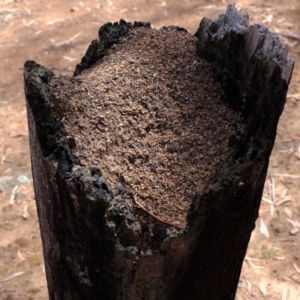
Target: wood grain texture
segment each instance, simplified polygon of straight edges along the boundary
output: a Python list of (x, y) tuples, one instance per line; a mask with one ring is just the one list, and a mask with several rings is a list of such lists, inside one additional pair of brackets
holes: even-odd
[[(274, 143), (278, 121), (284, 107), (286, 95), (294, 64), (276, 35), (261, 25), (248, 26), (248, 16), (237, 12), (234, 5), (229, 5), (226, 13), (215, 20), (203, 19), (196, 34), (198, 38), (198, 53), (211, 61), (215, 69), (215, 80), (221, 82), (226, 92), (225, 99), (234, 110), (238, 111), (246, 124), (246, 132), (239, 143), (233, 137), (230, 142), (236, 146), (236, 154), (219, 168), (202, 193), (197, 195), (191, 208), (188, 225), (184, 230), (177, 231), (167, 224), (160, 224), (158, 232), (162, 238), (156, 250), (141, 254), (138, 245), (126, 247), (119, 241), (124, 237), (134, 240), (134, 232), (123, 226), (124, 230), (117, 233), (114, 229), (117, 221), (122, 225), (122, 217), (107, 219), (108, 209), (112, 194), (100, 169), (92, 166), (78, 169), (79, 159), (72, 152), (59, 130), (59, 123), (51, 115), (51, 99), (47, 86), (53, 75), (51, 71), (31, 61), (25, 63), (24, 75), (27, 104), (33, 177), (42, 238), (50, 300), (75, 299), (121, 299), (128, 300), (143, 299), (148, 300), (181, 299), (234, 299), (243, 261), (249, 240), (257, 218), (271, 151)], [(88, 65), (83, 61), (76, 74)], [(114, 24), (116, 30), (125, 23)]]

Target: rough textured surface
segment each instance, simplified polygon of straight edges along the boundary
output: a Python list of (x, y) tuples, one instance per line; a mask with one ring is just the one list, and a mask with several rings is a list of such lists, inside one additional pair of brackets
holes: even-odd
[(80, 159), (80, 166), (100, 166), (115, 195), (113, 211), (126, 204), (127, 225), (139, 231), (146, 226), (141, 218), (140, 210), (134, 212), (133, 204), (138, 207), (138, 203), (162, 221), (180, 228), (186, 227), (187, 216), (195, 195), (200, 193), (221, 164), (234, 154), (235, 146), (243, 131), (243, 126), (238, 113), (229, 108), (223, 101), (224, 95), (221, 85), (213, 80), (213, 71), (208, 62), (196, 55), (196, 47), (197, 39), (188, 33), (175, 27), (168, 27), (158, 30), (142, 27), (134, 28), (121, 38), (119, 44), (113, 46), (100, 61), (77, 77), (63, 77), (53, 78), (49, 84), (50, 92), (53, 97), (53, 115), (62, 122), (60, 130), (67, 139), (72, 150)]
[(81, 63), (77, 65), (74, 74), (74, 76), (80, 75), (82, 71), (89, 68), (105, 55), (106, 50), (120, 41), (121, 37), (127, 33), (130, 29), (134, 28), (143, 27), (150, 28), (150, 23), (136, 22), (133, 24), (127, 22), (121, 19), (120, 22), (110, 23), (110, 22), (103, 25), (99, 30), (99, 40), (94, 40), (88, 48), (86, 53), (84, 57), (82, 58)]
[[(95, 167), (76, 168), (78, 161), (70, 149), (73, 140), (66, 141), (60, 131), (52, 129), (58, 124), (51, 114), (51, 101), (48, 84), (53, 74), (46, 69), (32, 62), (25, 63), (25, 80), (34, 182), (42, 234), (50, 299), (234, 299), (242, 263), (250, 236), (256, 220), (270, 153), (274, 142), (278, 120), (283, 108), (293, 64), (287, 57), (276, 36), (259, 26), (248, 28), (248, 24), (235, 10), (231, 4), (226, 14), (217, 21), (203, 20), (197, 33), (199, 40), (198, 49), (215, 64), (216, 77), (224, 87), (228, 104), (240, 113), (246, 124), (245, 133), (240, 141), (233, 137), (230, 141), (237, 146), (237, 152), (222, 165), (192, 203), (190, 228), (179, 232), (164, 224), (156, 224), (155, 231), (163, 237), (161, 245), (157, 251), (141, 252), (140, 245), (124, 247), (117, 237), (128, 237), (133, 241), (133, 231), (124, 226), (124, 215), (119, 215), (118, 224), (105, 218), (112, 197), (100, 170)], [(259, 35), (259, 44), (253, 37)], [(217, 31), (223, 33), (212, 38)], [(116, 225), (123, 230), (116, 231)], [(233, 65), (233, 56), (237, 60)]]
[[(257, 114), (258, 109), (265, 107), (268, 109), (277, 109), (277, 105), (271, 105), (271, 103), (276, 101), (276, 96), (270, 86), (276, 86), (276, 79), (279, 86), (276, 90), (281, 88), (285, 91), (290, 81), (294, 63), (291, 59), (287, 57), (287, 49), (281, 44), (277, 35), (269, 31), (266, 27), (256, 24), (252, 25), (248, 27), (248, 14), (237, 14), (234, 5), (229, 5), (226, 14), (220, 16), (217, 20), (203, 19), (196, 34), (199, 40), (198, 45), (198, 54), (201, 55), (214, 62), (216, 74), (215, 77), (221, 82), (226, 91), (229, 101), (230, 106), (240, 113), (246, 121), (250, 114)], [(262, 101), (260, 104), (257, 99), (264, 97), (261, 92), (268, 94), (269, 101)], [(259, 115), (264, 117), (264, 111)], [(263, 120), (257, 123), (258, 126)], [(268, 123), (269, 118), (265, 118)]]

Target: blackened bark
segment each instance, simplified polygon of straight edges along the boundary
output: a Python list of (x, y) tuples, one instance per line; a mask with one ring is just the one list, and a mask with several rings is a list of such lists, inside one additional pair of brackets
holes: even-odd
[[(274, 143), (278, 121), (284, 107), (286, 95), (294, 64), (287, 56), (287, 52), (276, 35), (260, 25), (248, 26), (248, 16), (239, 14), (233, 5), (229, 5), (226, 13), (215, 20), (203, 19), (196, 34), (198, 38), (198, 53), (211, 61), (215, 68), (216, 80), (221, 81), (226, 92), (226, 99), (233, 109), (239, 112), (247, 126), (246, 133), (241, 141), (232, 137), (229, 143), (236, 144), (236, 154), (221, 167), (202, 193), (197, 196), (190, 211), (188, 228), (178, 230), (165, 224), (158, 225), (157, 232), (159, 243), (152, 251), (141, 253), (138, 245), (127, 247), (122, 244), (123, 239), (135, 240), (135, 232), (124, 225), (124, 230), (115, 234), (115, 222), (122, 223), (124, 216), (121, 208), (113, 211), (109, 210), (113, 201), (112, 194), (100, 170), (94, 167), (77, 169), (80, 160), (72, 152), (59, 129), (59, 123), (51, 114), (52, 103), (47, 85), (53, 76), (51, 71), (31, 61), (26, 62), (24, 70), (33, 176), (43, 247), (50, 299), (122, 299), (126, 300), (145, 299), (181, 299), (234, 299), (245, 253), (257, 217), (270, 155)], [(120, 38), (132, 25), (122, 21), (114, 24), (109, 23), (100, 29), (100, 40), (93, 42), (82, 61), (76, 68), (75, 76), (105, 55), (105, 49), (118, 42)], [(150, 26), (136, 22), (134, 26)]]
[(138, 27), (151, 27), (150, 23), (139, 22), (135, 22), (132, 24), (121, 19), (120, 22), (111, 23), (107, 23), (100, 27), (98, 35), (100, 39), (92, 41), (91, 45), (89, 46), (85, 55), (82, 59), (80, 64), (77, 65), (75, 70), (74, 75), (75, 76), (79, 75), (82, 71), (90, 67), (105, 55), (107, 49), (108, 49), (113, 45), (119, 42), (122, 36), (126, 34), (131, 28)]

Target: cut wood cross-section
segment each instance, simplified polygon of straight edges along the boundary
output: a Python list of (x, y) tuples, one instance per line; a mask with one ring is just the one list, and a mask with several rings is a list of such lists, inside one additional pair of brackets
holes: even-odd
[(152, 29), (149, 23), (136, 22), (132, 24), (124, 21), (104, 24), (99, 31), (99, 39), (92, 42), (73, 76), (57, 76), (50, 70), (32, 61), (26, 61), (24, 71), (33, 176), (50, 299), (122, 299), (126, 300), (213, 299), (234, 299), (245, 253), (257, 217), (270, 156), (275, 138), (278, 121), (284, 107), (286, 95), (294, 64), (276, 35), (261, 25), (248, 25), (248, 14), (239, 14), (231, 3), (224, 14), (215, 20), (203, 18), (194, 37), (183, 28), (174, 26)]

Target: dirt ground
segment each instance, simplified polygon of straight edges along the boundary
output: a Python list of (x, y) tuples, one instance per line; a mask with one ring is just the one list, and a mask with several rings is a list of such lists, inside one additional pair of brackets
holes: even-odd
[[(0, 75), (0, 299), (48, 299), (39, 230), (30, 171), (30, 161), (25, 103), (23, 88), (22, 68), (25, 61), (31, 59), (53, 70), (56, 75), (63, 74), (72, 75), (76, 65), (84, 54), (91, 40), (97, 38), (98, 29), (105, 22), (118, 20), (122, 18), (128, 21), (150, 21), (155, 29), (167, 25), (177, 25), (186, 28), (189, 32), (194, 33), (203, 17), (216, 17), (225, 10), (228, 1), (192, 0), (140, 0), (86, 1), (0, 0), (0, 54), (1, 60)], [(251, 23), (260, 23), (278, 33), (283, 43), (289, 46), (290, 55), (296, 62), (285, 109), (279, 124), (276, 142), (272, 154), (257, 226), (252, 235), (240, 280), (237, 299), (300, 299), (300, 202), (299, 198), (300, 176), (300, 112), (299, 108), (300, 96), (300, 71), (298, 67), (300, 60), (300, 2), (296, 0), (242, 0), (236, 2), (237, 8), (249, 13)]]

